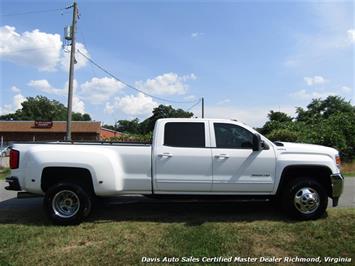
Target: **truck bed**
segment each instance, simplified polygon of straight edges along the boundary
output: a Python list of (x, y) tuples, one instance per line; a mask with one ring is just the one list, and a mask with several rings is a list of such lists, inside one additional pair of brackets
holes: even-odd
[(78, 140), (80, 141), (20, 141), (12, 143), (13, 144), (49, 144), (54, 145), (52, 144), (65, 145), (102, 145), (123, 146), (150, 146), (153, 144), (150, 142), (129, 142), (109, 141), (82, 141)]
[[(13, 149), (20, 151), (20, 159), (21, 168), (13, 171), (13, 175), (19, 176), (19, 181), (22, 189), (32, 193), (42, 194), (41, 182), (43, 171), (50, 171), (58, 172), (58, 167), (87, 169), (91, 177), (94, 190), (96, 195), (101, 196), (132, 193), (143, 194), (148, 194), (152, 192), (151, 168), (151, 156), (152, 146), (150, 143), (124, 142), (86, 141), (57, 141), (55, 142), (17, 142), (13, 144)], [(69, 178), (75, 178), (68, 175), (63, 175)]]

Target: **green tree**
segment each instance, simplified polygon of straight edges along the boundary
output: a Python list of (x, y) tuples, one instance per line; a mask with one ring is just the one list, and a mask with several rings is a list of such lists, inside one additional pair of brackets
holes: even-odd
[(72, 120), (75, 121), (91, 121), (91, 119), (90, 115), (86, 113), (82, 114), (82, 113), (73, 112), (72, 115)]
[(290, 122), (292, 121), (292, 117), (283, 112), (275, 111), (271, 110), (268, 115), (269, 120), (271, 121), (286, 122)]
[(193, 113), (184, 111), (183, 109), (174, 109), (170, 104), (169, 106), (163, 105), (159, 105), (158, 107), (154, 108), (151, 116), (143, 121), (139, 122), (138, 118), (131, 120), (121, 120), (117, 121), (117, 125), (116, 130), (126, 133), (133, 134), (149, 135), (153, 131), (155, 123), (158, 119), (163, 118), (189, 118), (193, 116)]
[(136, 118), (132, 120), (121, 120), (117, 121), (117, 130), (123, 132), (123, 133), (140, 134), (141, 132), (139, 120), (140, 119)]
[(261, 129), (259, 129), (259, 132), (265, 135), (269, 134), (270, 133), (274, 130), (285, 130), (292, 122), (293, 118), (283, 112), (275, 111), (271, 110), (268, 114), (267, 116), (269, 120), (267, 121)]
[(278, 141), (293, 142), (297, 142), (298, 140), (298, 133), (288, 128), (283, 128), (285, 129), (276, 129), (271, 131), (267, 136), (271, 141)]
[(102, 127), (108, 129), (117, 131), (117, 127), (113, 125), (109, 125), (106, 124), (102, 125)]
[[(0, 120), (36, 120), (59, 121), (63, 121), (67, 119), (67, 108), (63, 104), (56, 100), (51, 100), (44, 96), (38, 96), (34, 97), (27, 97), (25, 101), (21, 104), (22, 108), (17, 110), (13, 113), (0, 116)], [(72, 115), (72, 119), (75, 121), (91, 121), (91, 118), (89, 114), (84, 114), (73, 112)]]
[(340, 150), (345, 159), (350, 159), (355, 157), (355, 107), (344, 99), (338, 96), (329, 96), (325, 99), (313, 99), (309, 105), (305, 108), (298, 107), (296, 111), (297, 115), (294, 120), (291, 119), (272, 111), (268, 115), (269, 119), (259, 131), (272, 140), (291, 141), (318, 144), (333, 147)]
[(66, 109), (64, 105), (59, 102), (55, 100), (50, 100), (43, 96), (38, 96), (34, 97), (28, 97), (26, 101), (22, 103), (22, 109), (17, 110), (15, 113), (19, 117), (15, 120), (57, 120), (65, 120), (66, 114)]
[(353, 106), (343, 98), (338, 96), (328, 96), (325, 100), (317, 99), (313, 99), (311, 103), (305, 109), (298, 107), (296, 111), (297, 115), (296, 120), (299, 121), (311, 122), (315, 121), (319, 119), (326, 119), (335, 114), (340, 113), (350, 113), (354, 112), (354, 106)]
[(145, 134), (149, 132), (153, 131), (155, 123), (158, 119), (165, 118), (189, 118), (193, 116), (193, 112), (188, 112), (182, 109), (174, 109), (170, 104), (169, 106), (163, 105), (159, 105), (159, 106), (153, 109), (153, 115), (145, 120), (140, 124), (140, 127), (141, 133)]

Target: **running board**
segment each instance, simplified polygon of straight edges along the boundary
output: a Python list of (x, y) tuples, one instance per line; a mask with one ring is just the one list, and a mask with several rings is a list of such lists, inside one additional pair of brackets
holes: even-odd
[(42, 195), (30, 193), (28, 192), (18, 192), (17, 194), (17, 198), (20, 199), (31, 198), (42, 197)]

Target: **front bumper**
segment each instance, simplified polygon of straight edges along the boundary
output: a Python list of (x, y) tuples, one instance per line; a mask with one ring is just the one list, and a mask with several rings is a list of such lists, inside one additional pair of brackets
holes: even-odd
[(20, 191), (22, 190), (17, 177), (16, 177), (10, 176), (12, 177), (8, 177), (4, 180), (9, 183), (9, 186), (6, 186), (5, 189), (7, 190)]
[(331, 178), (332, 191), (333, 207), (337, 206), (339, 198), (343, 191), (344, 183), (344, 177), (339, 173), (335, 174), (333, 174), (329, 177)]

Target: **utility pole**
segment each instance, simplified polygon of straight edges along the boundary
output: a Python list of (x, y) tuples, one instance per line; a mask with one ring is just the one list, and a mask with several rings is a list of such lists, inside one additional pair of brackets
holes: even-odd
[(202, 108), (202, 118), (204, 118), (204, 98), (203, 96), (201, 100), (202, 106), (201, 105)]
[(68, 7), (69, 8), (73, 7), (73, 15), (71, 29), (71, 49), (70, 60), (69, 77), (68, 98), (68, 103), (67, 110), (68, 108), (67, 117), (67, 123), (66, 127), (67, 137), (66, 136), (67, 141), (71, 141), (71, 136), (72, 114), (72, 104), (73, 92), (74, 70), (75, 59), (76, 41), (75, 37), (76, 32), (77, 14), (77, 4), (76, 0), (74, 0), (74, 2), (72, 6)]

